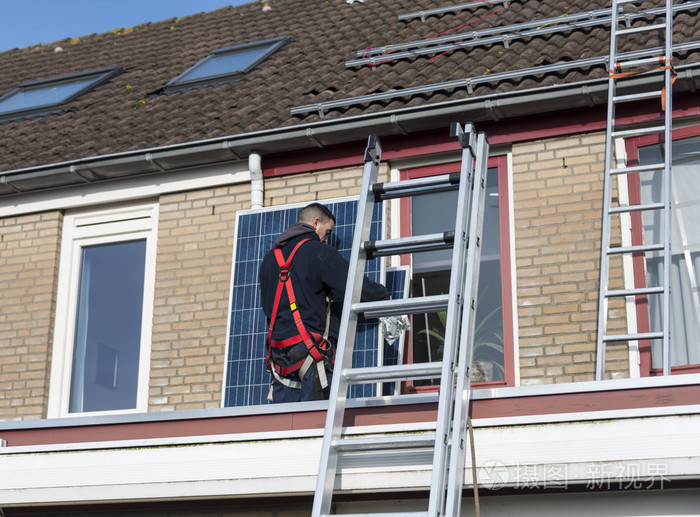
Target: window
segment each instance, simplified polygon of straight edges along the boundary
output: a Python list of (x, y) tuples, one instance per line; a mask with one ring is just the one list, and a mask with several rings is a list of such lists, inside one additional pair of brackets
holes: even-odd
[(33, 116), (56, 112), (56, 108), (73, 100), (85, 93), (108, 81), (113, 77), (121, 73), (122, 69), (117, 67), (85, 72), (78, 74), (56, 77), (25, 83), (0, 98), (0, 121), (16, 120)]
[(91, 412), (145, 410), (147, 401), (148, 363), (150, 344), (157, 209), (155, 205), (135, 205), (124, 208), (66, 214), (61, 254), (51, 387), (49, 409), (53, 416)]
[[(700, 141), (700, 127), (674, 131), (672, 152), (671, 199), (672, 204), (670, 286), (671, 319), (670, 366), (676, 371), (698, 371), (692, 365), (700, 365), (700, 229), (697, 223), (700, 218), (700, 156), (697, 151)], [(662, 171), (651, 171), (628, 176), (630, 204), (645, 204), (662, 202), (664, 193)], [(632, 215), (632, 244), (663, 242), (663, 212), (659, 210), (650, 210)], [(633, 259), (636, 287), (663, 285), (663, 261), (662, 252), (651, 252)], [(637, 298), (637, 324), (641, 332), (662, 330), (662, 295), (651, 295)], [(663, 149), (654, 136), (637, 138), (628, 143), (628, 154), (632, 164), (646, 165), (663, 163)], [(642, 355), (642, 374), (647, 375), (653, 371), (662, 368), (661, 340), (652, 340), (639, 344)]]
[[(513, 326), (511, 313), (510, 244), (508, 225), (507, 164), (505, 158), (491, 158), (489, 164), (486, 191), (486, 200), (476, 319), (476, 327), (473, 357), (472, 381), (513, 384)], [(418, 235), (453, 230), (456, 211), (457, 191), (425, 195), (402, 200), (401, 215), (402, 234)], [(427, 296), (447, 293), (450, 281), (451, 249), (414, 254), (412, 261), (411, 296)], [(417, 363), (441, 360), (445, 321), (445, 312), (413, 316), (408, 357), (408, 361)], [(402, 179), (459, 171), (459, 163), (401, 171)], [(414, 388), (431, 385), (439, 381), (420, 381), (412, 383)]]
[(207, 57), (186, 71), (167, 83), (164, 88), (165, 92), (176, 91), (182, 91), (193, 88), (224, 83), (235, 83), (256, 66), (276, 51), (291, 41), (289, 37), (279, 37), (230, 47), (213, 50)]

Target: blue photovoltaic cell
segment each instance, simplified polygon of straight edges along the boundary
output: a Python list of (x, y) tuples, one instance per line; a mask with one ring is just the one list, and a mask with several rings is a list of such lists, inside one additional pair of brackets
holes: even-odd
[[(261, 305), (258, 281), (258, 271), (264, 255), (270, 250), (276, 237), (297, 220), (298, 213), (305, 205), (240, 212), (238, 216), (232, 273), (231, 306), (224, 398), (224, 406), (241, 406), (265, 404), (270, 382), (270, 375), (265, 369), (264, 364), (267, 323)], [(324, 203), (336, 216), (336, 224), (328, 244), (337, 248), (344, 257), (349, 260), (356, 216), (357, 200), (344, 200)], [(376, 320), (358, 324), (353, 360), (354, 367), (376, 365), (378, 350), (378, 328)], [(381, 266), (379, 258), (367, 262), (365, 274), (374, 281), (381, 282)], [(370, 239), (379, 239), (381, 235), (381, 205), (377, 204), (374, 211)], [(375, 385), (364, 385), (351, 387), (350, 396), (355, 397), (374, 396)]]

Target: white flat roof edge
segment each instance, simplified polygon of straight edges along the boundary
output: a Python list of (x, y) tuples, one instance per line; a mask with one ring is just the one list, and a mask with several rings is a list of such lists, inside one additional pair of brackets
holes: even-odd
[[(88, 415), (50, 419), (32, 420), (19, 420), (0, 422), (0, 431), (80, 426), (157, 422), (258, 415), (322, 411), (327, 409), (327, 401), (308, 402), (208, 409), (92, 416)], [(477, 389), (471, 392), (472, 400), (506, 399), (507, 398), (586, 393), (694, 385), (700, 384), (700, 373), (678, 375), (596, 381), (587, 381), (568, 383)], [(361, 399), (348, 399), (347, 408), (355, 408), (386, 407), (413, 404), (437, 403), (437, 393), (429, 393), (392, 397), (380, 397)]]

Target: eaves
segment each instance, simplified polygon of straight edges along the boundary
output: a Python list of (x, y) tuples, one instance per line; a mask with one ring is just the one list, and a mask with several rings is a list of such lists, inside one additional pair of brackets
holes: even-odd
[[(27, 168), (0, 172), (0, 198), (16, 196), (31, 192), (70, 187), (151, 174), (158, 174), (204, 165), (245, 160), (253, 152), (266, 155), (330, 146), (364, 139), (371, 133), (381, 137), (425, 131), (446, 127), (456, 121), (484, 122), (600, 105), (607, 103), (608, 79), (592, 80), (458, 100), (286, 127), (180, 144), (98, 156)], [(700, 63), (679, 67), (674, 92), (696, 91), (700, 82)], [(619, 92), (628, 87), (631, 91), (654, 78), (646, 75), (627, 79), (617, 87)]]

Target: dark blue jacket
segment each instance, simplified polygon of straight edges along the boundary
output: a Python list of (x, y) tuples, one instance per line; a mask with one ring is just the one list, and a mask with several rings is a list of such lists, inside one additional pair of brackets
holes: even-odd
[[(285, 260), (300, 240), (311, 238), (300, 247), (293, 259), (291, 278), (298, 308), (307, 331), (323, 334), (326, 323), (327, 294), (333, 299), (335, 305), (330, 323), (329, 338), (337, 343), (340, 310), (342, 306), (348, 273), (349, 264), (333, 246), (322, 243), (311, 226), (303, 223), (296, 223), (277, 238), (275, 245), (282, 250)], [(271, 249), (264, 258), (259, 272), (263, 309), (269, 322), (271, 318), (275, 295), (279, 279), (279, 268), (273, 251)], [(298, 334), (289, 305), (286, 289), (283, 289), (272, 337), (277, 340), (287, 339)], [(389, 294), (384, 286), (365, 278), (362, 293), (362, 301), (372, 301), (389, 299)]]

